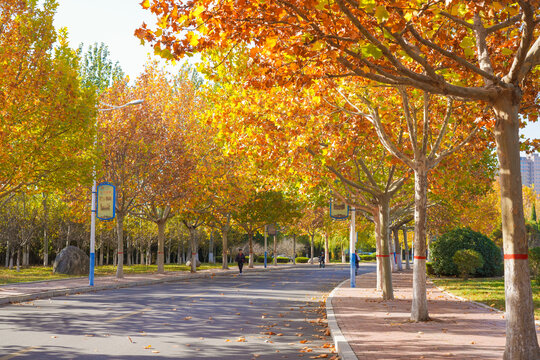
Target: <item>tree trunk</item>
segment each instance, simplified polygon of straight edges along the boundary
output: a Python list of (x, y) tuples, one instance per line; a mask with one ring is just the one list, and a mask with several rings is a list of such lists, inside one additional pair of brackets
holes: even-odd
[(100, 234), (100, 238), (99, 253), (99, 266), (103, 266), (103, 255), (104, 250), (103, 237), (103, 233), (101, 230)]
[(390, 252), (391, 271), (393, 272), (397, 272), (397, 267), (396, 252), (396, 248), (394, 240), (392, 236), (392, 232), (391, 229), (388, 229), (389, 244)]
[(209, 248), (209, 253), (208, 258), (209, 263), (214, 263), (215, 265), (214, 252), (214, 248), (213, 250), (214, 245), (213, 240), (213, 231), (210, 231)]
[(310, 248), (310, 258), (309, 262), (312, 264), (314, 263), (314, 238), (315, 234), (314, 231), (311, 235)]
[(49, 223), (48, 214), (48, 204), (47, 199), (48, 195), (44, 193), (43, 194), (43, 202), (44, 216), (44, 220), (43, 227), (44, 225), (43, 236), (43, 266), (48, 266), (49, 263), (48, 258), (48, 250), (49, 246), (48, 237), (48, 221)]
[(384, 271), (383, 266), (383, 256), (381, 256), (382, 252), (382, 243), (380, 217), (378, 214), (377, 210), (373, 215), (374, 226), (375, 230), (376, 248), (376, 291), (382, 291), (383, 287), (383, 280), (384, 276), (383, 275)]
[(295, 261), (296, 257), (296, 234), (293, 234), (293, 255), (292, 253), (293, 259), (292, 258), (293, 262), (293, 265), (296, 265), (296, 259)]
[(21, 256), (20, 251), (20, 247), (18, 247), (17, 250), (16, 267), (16, 271), (19, 272), (20, 272), (20, 258)]
[(222, 236), (222, 242), (223, 240), (222, 249), (222, 269), (224, 270), (228, 270), (228, 235), (230, 216), (227, 220), (227, 225), (221, 228)]
[(273, 265), (277, 265), (277, 246), (276, 235), (273, 235)]
[(179, 239), (177, 247), (177, 264), (182, 264), (182, 256), (180, 242), (183, 240)]
[(405, 257), (406, 265), (406, 269), (409, 270), (410, 270), (410, 253), (408, 245), (407, 232), (406, 228), (403, 228), (402, 230), (404, 239)]
[(343, 243), (341, 243), (341, 257), (342, 263), (344, 263), (345, 265), (346, 261), (346, 257), (345, 255)]
[(429, 321), (426, 287), (426, 226), (427, 204), (427, 188), (428, 184), (427, 171), (425, 165), (418, 165), (415, 171), (415, 215), (414, 213), (415, 224), (414, 247), (415, 251), (414, 258), (413, 281), (413, 295), (411, 313), (411, 321)]
[(325, 263), (328, 264), (330, 260), (329, 253), (329, 235), (327, 231), (325, 233)]
[(393, 230), (394, 238), (394, 244), (396, 251), (396, 258), (398, 271), (402, 271), (403, 270), (402, 263), (402, 252), (401, 245), (399, 241), (399, 228), (398, 230), (397, 228)]
[(10, 243), (11, 242), (7, 241), (6, 246), (5, 263), (5, 267), (7, 268), (9, 267), (10, 251)]
[(253, 263), (254, 261), (253, 256), (254, 258), (253, 249), (253, 234), (251, 231), (249, 234), (248, 232), (249, 246), (249, 263), (248, 267), (251, 268), (253, 268)]
[(394, 299), (393, 292), (389, 246), (389, 212), (390, 208), (388, 199), (383, 198), (379, 200), (378, 211), (379, 226), (381, 243), (381, 252), (379, 255), (380, 262), (382, 263), (382, 285), (381, 283), (382, 291), (382, 296), (383, 300)]
[(158, 242), (157, 265), (157, 273), (163, 274), (164, 272), (164, 254), (165, 236), (166, 220), (161, 220), (157, 222), (156, 222), (158, 229)]
[(506, 343), (504, 355), (504, 360), (517, 359), (540, 359), (540, 350), (535, 329), (533, 301), (528, 262), (528, 247), (523, 209), (522, 188), (520, 167), (519, 116), (519, 97), (512, 102), (514, 93), (510, 96), (500, 97), (494, 107), (496, 115), (495, 136), (499, 166), (499, 175), (501, 196), (502, 229), (503, 237), (505, 288), (506, 322)]
[(188, 227), (190, 234), (191, 256), (191, 272), (194, 273), (197, 271), (197, 267), (198, 253), (196, 233), (196, 229), (195, 229), (191, 227), (189, 229)]
[(116, 278), (124, 278), (123, 271), (123, 259), (124, 261), (123, 252), (124, 247), (123, 240), (123, 225), (124, 215), (119, 212), (117, 214), (117, 265)]

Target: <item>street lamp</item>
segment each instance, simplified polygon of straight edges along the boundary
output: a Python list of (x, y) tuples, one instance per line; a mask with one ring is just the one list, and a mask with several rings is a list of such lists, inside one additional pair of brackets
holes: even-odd
[[(97, 185), (95, 169), (94, 167), (93, 178), (92, 194), (91, 205), (91, 219), (90, 242), (90, 258), (89, 281), (89, 286), (94, 286), (94, 279), (95, 257), (95, 228), (97, 208)], [(117, 106), (104, 103), (100, 103), (108, 108), (98, 108), (97, 111), (109, 111), (118, 109), (133, 105), (138, 105), (145, 101), (141, 99), (137, 99), (129, 102), (125, 104)], [(95, 147), (97, 144), (97, 129), (96, 131), (96, 137), (94, 143)], [(97, 120), (96, 122), (96, 130), (97, 128)]]

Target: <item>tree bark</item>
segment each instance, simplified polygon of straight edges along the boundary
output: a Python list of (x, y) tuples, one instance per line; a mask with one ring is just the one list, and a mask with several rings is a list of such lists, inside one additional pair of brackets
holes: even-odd
[(404, 228), (402, 229), (404, 240), (405, 255), (406, 265), (406, 269), (409, 270), (410, 270), (410, 253), (408, 245), (407, 232), (408, 231)]
[(273, 238), (273, 265), (277, 265), (277, 248), (276, 235), (274, 235)]
[(44, 193), (43, 194), (43, 201), (44, 217), (44, 221), (43, 226), (44, 224), (43, 237), (43, 266), (48, 266), (49, 262), (48, 255), (49, 242), (48, 241), (48, 227), (49, 223), (48, 214), (48, 204), (47, 199), (48, 195)]
[(17, 250), (16, 267), (16, 271), (19, 272), (20, 272), (20, 258), (21, 256), (20, 247), (18, 247)]
[(124, 246), (123, 241), (123, 228), (124, 214), (118, 212), (117, 215), (117, 265), (116, 278), (124, 278), (123, 269), (123, 262), (124, 258), (123, 253)]
[(327, 231), (325, 233), (325, 263), (328, 264), (329, 262), (329, 235)]
[(314, 262), (314, 238), (315, 234), (314, 231), (311, 235), (310, 252), (311, 250), (310, 257), (310, 263), (313, 264)]
[(6, 244), (5, 265), (6, 269), (7, 268), (9, 267), (10, 251), (10, 244), (9, 239)]
[(379, 200), (378, 213), (381, 243), (381, 251), (379, 259), (382, 259), (382, 296), (383, 300), (394, 299), (393, 292), (389, 246), (389, 212), (390, 208), (389, 203), (389, 199), (383, 197)]
[(223, 240), (222, 249), (222, 269), (224, 270), (228, 270), (228, 226), (222, 228), (222, 242)]
[(296, 265), (296, 234), (293, 234), (293, 255), (292, 253), (293, 259), (292, 259), (293, 261), (293, 265)]
[(388, 230), (389, 250), (390, 254), (391, 270), (391, 272), (397, 272), (396, 250), (396, 248), (394, 240), (392, 234), (392, 232), (389, 228)]
[(394, 239), (394, 244), (396, 253), (397, 267), (398, 271), (402, 271), (403, 270), (402, 263), (402, 252), (401, 245), (399, 241), (399, 229), (395, 228), (397, 229), (393, 229)]
[(158, 243), (157, 266), (157, 273), (161, 273), (160, 274), (164, 273), (164, 254), (165, 236), (166, 220), (161, 220), (157, 222), (156, 222), (158, 229)]
[(429, 321), (426, 287), (426, 226), (427, 204), (427, 170), (425, 166), (419, 165), (415, 169), (415, 212), (414, 216), (415, 220), (414, 257), (413, 282), (413, 295), (411, 311), (411, 321)]
[(190, 237), (191, 257), (191, 272), (194, 273), (198, 270), (197, 269), (198, 252), (198, 247), (196, 235), (196, 231), (193, 227), (189, 227)]
[(209, 247), (209, 263), (214, 263), (215, 265), (214, 253), (214, 249), (213, 235), (213, 231), (210, 232)]
[(343, 243), (341, 245), (341, 259), (343, 264), (347, 263), (346, 262), (346, 257), (345, 255)]
[(527, 255), (528, 247), (523, 209), (522, 187), (520, 167), (519, 116), (519, 97), (514, 94), (507, 96), (501, 96), (494, 106), (496, 116), (495, 137), (499, 162), (499, 174), (501, 194), (502, 225), (504, 258), (506, 321), (506, 343), (504, 355), (504, 360), (517, 359), (540, 359), (540, 352), (534, 322), (534, 308)]
[(251, 231), (249, 234), (248, 232), (249, 246), (249, 263), (248, 267), (251, 268), (253, 268), (253, 263), (254, 261), (253, 256), (254, 258), (253, 249), (253, 234)]

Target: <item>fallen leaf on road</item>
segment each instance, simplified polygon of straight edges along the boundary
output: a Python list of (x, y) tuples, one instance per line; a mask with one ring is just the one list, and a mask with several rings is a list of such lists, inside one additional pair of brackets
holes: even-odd
[(183, 319), (185, 320), (189, 320), (193, 318), (190, 316), (188, 316)]
[(213, 317), (210, 316), (208, 319), (209, 320), (213, 320)]
[(476, 344), (476, 342), (475, 341), (471, 341), (471, 344)]
[(261, 332), (262, 335), (276, 335), (276, 333), (271, 331), (266, 331), (268, 332)]
[(300, 342), (300, 343), (304, 344), (308, 342), (309, 341), (305, 339), (298, 342)]
[(236, 312), (236, 315), (240, 315), (242, 314), (238, 312), (237, 314)]
[(225, 342), (230, 342), (231, 340), (230, 339), (226, 339)]
[(51, 338), (57, 338), (57, 336), (53, 336), (55, 335), (51, 336)]
[(94, 337), (94, 335), (92, 334), (86, 334), (83, 336), (88, 337)]
[(329, 357), (328, 356), (328, 354), (321, 354), (317, 356), (313, 356), (309, 357), (312, 359), (325, 358)]
[(156, 350), (152, 350), (152, 353), (158, 353), (160, 352)]
[(303, 336), (303, 333), (296, 333), (295, 335), (299, 337)]
[(147, 345), (147, 346), (143, 348), (145, 349), (150, 349), (151, 347), (151, 345)]
[(128, 336), (128, 341), (129, 339), (130, 343), (133, 343), (132, 339)]
[(277, 336), (283, 336), (283, 333), (278, 333)]
[(237, 339), (236, 342), (247, 342), (247, 340), (243, 337), (241, 337)]

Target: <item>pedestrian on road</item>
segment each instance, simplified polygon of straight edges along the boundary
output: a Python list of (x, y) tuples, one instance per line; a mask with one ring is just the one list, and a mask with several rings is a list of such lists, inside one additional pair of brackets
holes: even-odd
[(320, 268), (324, 268), (325, 266), (325, 255), (323, 251), (319, 257), (319, 264), (320, 262), (319, 266)]
[(235, 260), (238, 264), (239, 272), (241, 275), (242, 273), (243, 266), (246, 261), (246, 258), (241, 248), (237, 251), (239, 251), (235, 259)]
[(355, 275), (358, 275), (358, 273), (360, 258), (358, 254), (357, 255), (357, 251), (356, 249), (354, 253), (355, 259), (354, 257), (355, 265)]

